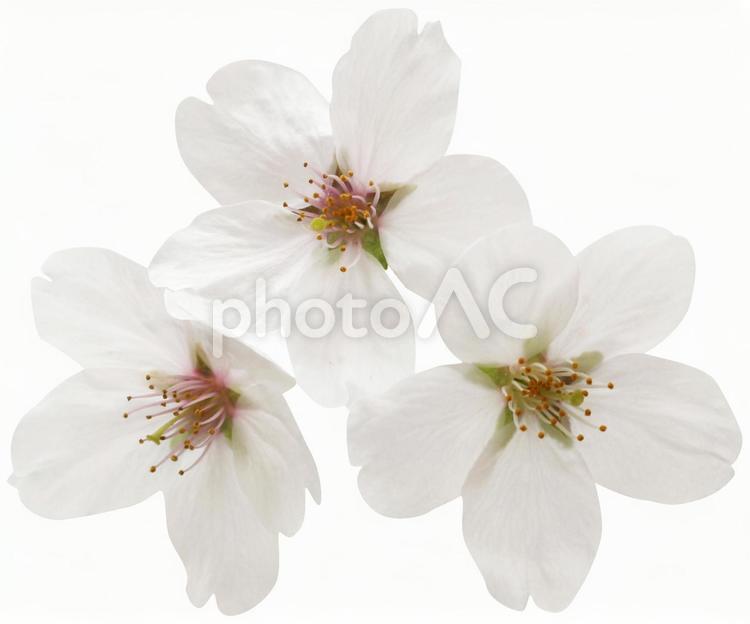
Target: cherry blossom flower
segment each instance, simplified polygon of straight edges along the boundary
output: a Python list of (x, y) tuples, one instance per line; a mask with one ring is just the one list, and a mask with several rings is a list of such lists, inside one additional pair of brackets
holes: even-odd
[[(186, 99), (176, 112), (177, 139), (183, 159), (196, 178), (224, 207), (205, 213), (169, 239), (154, 258), (150, 274), (155, 283), (176, 290), (185, 289), (209, 299), (239, 299), (253, 307), (258, 276), (268, 281), (268, 298), (282, 297), (294, 306), (304, 300), (320, 298), (334, 305), (347, 295), (365, 301), (364, 309), (354, 311), (354, 326), (369, 328), (368, 315), (377, 301), (402, 301), (385, 268), (389, 266), (406, 287), (429, 299), (439, 285), (440, 271), (481, 235), (511, 223), (530, 220), (524, 192), (506, 168), (489, 158), (465, 155), (444, 156), (452, 134), (456, 110), (460, 64), (437, 23), (429, 23), (418, 33), (416, 15), (409, 10), (386, 10), (371, 16), (354, 35), (350, 49), (335, 66), (331, 106), (306, 78), (292, 69), (262, 61), (241, 61), (222, 68), (207, 82), (212, 105), (194, 98)], [(356, 393), (380, 391), (414, 370), (414, 329), (390, 336), (370, 330), (365, 337), (347, 335), (339, 322), (327, 336), (311, 338), (293, 327), (287, 343), (298, 383), (316, 400), (326, 406), (343, 405)]]
[[(353, 405), (348, 429), (351, 463), (360, 466), (359, 485), (364, 498), (377, 511), (396, 518), (420, 515), (461, 495), (464, 539), (492, 594), (500, 603), (523, 610), (530, 595), (544, 610), (561, 610), (571, 602), (588, 572), (600, 541), (601, 519), (595, 483), (629, 496), (665, 503), (685, 503), (711, 494), (731, 480), (742, 437), (730, 408), (713, 378), (696, 368), (644, 354), (675, 329), (688, 308), (694, 280), (694, 258), (688, 242), (658, 227), (633, 227), (606, 236), (575, 257), (554, 236), (531, 226), (512, 226), (478, 241), (457, 262), (486, 318), (534, 325), (537, 334), (517, 339), (494, 327), (487, 338), (478, 338), (455, 299), (449, 303), (438, 324), (448, 347), (463, 363), (430, 369), (400, 382), (379, 397), (363, 399)], [(537, 281), (513, 286), (499, 299), (496, 278), (519, 266), (536, 270)]]
[(304, 520), (306, 488), (318, 502), (321, 489), (314, 461), (281, 394), (295, 384), (285, 372), (240, 342), (225, 339), (222, 357), (211, 355), (212, 335), (204, 326), (171, 318), (164, 306), (163, 291), (152, 286), (144, 267), (106, 250), (76, 249), (55, 253), (43, 266), (47, 278), (36, 278), (32, 287), (34, 311), (40, 336), (78, 361), (84, 369), (55, 388), (21, 420), (12, 442), (13, 473), (11, 480), (27, 508), (45, 517), (62, 519), (99, 513), (136, 504), (160, 490), (164, 493), (169, 533), (188, 573), (187, 592), (192, 602), (201, 607), (214, 593), (219, 607), (226, 614), (242, 613), (262, 600), (275, 584), (278, 570), (278, 532), (293, 536)]

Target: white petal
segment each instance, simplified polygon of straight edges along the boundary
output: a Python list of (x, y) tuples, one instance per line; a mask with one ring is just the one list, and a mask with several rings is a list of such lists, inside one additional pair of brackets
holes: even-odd
[(32, 298), (37, 327), (42, 338), (64, 351), (85, 367), (129, 367), (147, 370), (175, 370), (190, 364), (190, 354), (183, 324), (169, 316), (164, 305), (163, 291), (152, 286), (144, 267), (110, 250), (78, 248), (55, 253), (45, 262), (43, 270), (49, 279), (37, 278), (32, 281)]
[(187, 593), (194, 605), (201, 606), (214, 594), (220, 611), (228, 615), (239, 614), (252, 608), (268, 594), (276, 582), (278, 571), (278, 537), (264, 528), (251, 503), (244, 495), (236, 474), (232, 452), (224, 436), (220, 436), (214, 442), (201, 463), (174, 482), (173, 486), (165, 491), (167, 521), (170, 537), (182, 560), (188, 574)]
[(309, 450), (300, 433), (285, 401), (279, 396), (272, 404), (265, 400), (257, 401), (257, 394), (248, 400), (249, 407), (239, 410), (233, 421), (232, 444), (236, 468), (240, 484), (259, 517), (268, 530), (281, 532), (290, 536), (298, 531), (304, 518), (305, 508), (305, 491), (308, 487), (316, 500), (320, 501), (320, 486), (316, 467)]
[[(438, 319), (439, 330), (448, 347), (464, 362), (506, 365), (523, 356), (535, 355), (542, 351), (566, 324), (574, 309), (577, 298), (578, 276), (576, 260), (560, 240), (545, 231), (530, 225), (512, 225), (487, 236), (470, 247), (455, 263), (458, 271), (451, 276), (450, 284), (469, 286), (465, 297), (452, 296)], [(441, 304), (440, 300), (435, 304), (439, 313)]]
[(359, 401), (352, 406), (348, 426), (348, 441), (350, 458), (353, 464), (363, 466), (358, 480), (360, 490), (366, 502), (378, 512), (392, 517), (408, 517), (422, 514), (459, 496), (467, 475), (491, 437), (504, 406), (500, 393), (487, 376), (472, 365), (461, 364), (435, 368), (409, 378), (397, 384), (380, 397)]
[(296, 440), (305, 464), (305, 486), (316, 503), (321, 504), (321, 487), (316, 465), (313, 457), (309, 450), (285, 399), (277, 393), (265, 387), (256, 387), (246, 392), (250, 404), (261, 406), (269, 413), (273, 414), (286, 428), (288, 433)]
[(579, 254), (580, 278), (580, 299), (576, 310), (568, 326), (558, 337), (550, 349), (551, 354), (567, 358), (575, 357), (584, 352), (598, 351), (609, 357), (626, 352), (635, 353), (648, 351), (664, 339), (679, 323), (687, 311), (692, 294), (695, 270), (693, 253), (688, 241), (661, 228), (650, 226), (641, 226), (623, 229), (602, 238)]
[(513, 223), (531, 221), (526, 197), (518, 182), (506, 168), (492, 159), (479, 156), (457, 155), (444, 158), (395, 193), (378, 224), (382, 246), (389, 264), (405, 285), (428, 300), (432, 298), (451, 263), (475, 241), (490, 232)]
[(239, 299), (255, 311), (256, 279), (263, 278), (267, 283), (267, 295), (268, 299), (284, 291), (304, 262), (308, 250), (319, 245), (309, 228), (301, 225), (290, 211), (264, 202), (254, 201), (212, 210), (202, 214), (188, 227), (172, 235), (156, 254), (150, 266), (150, 276), (155, 283), (175, 290), (188, 289), (208, 299)]
[(353, 169), (357, 174), (373, 179), (384, 188), (403, 184), (438, 160), (445, 153), (452, 133), (455, 119), (460, 69), (460, 62), (446, 42), (439, 23), (428, 23), (418, 35), (416, 14), (408, 10), (388, 10), (375, 13), (355, 32), (350, 50), (341, 58), (334, 71), (331, 115), (338, 160), (342, 169)]
[(302, 74), (283, 66), (261, 61), (241, 61), (222, 67), (208, 82), (207, 89), (214, 102), (212, 106), (192, 97), (180, 103), (176, 116), (177, 139), (182, 157), (194, 176), (222, 205), (260, 198), (280, 204), (291, 197), (289, 190), (283, 188), (282, 183), (287, 180), (293, 188), (304, 189), (310, 173), (302, 166), (306, 160), (327, 171), (333, 166), (334, 154), (330, 128), (328, 104), (313, 85)]
[[(330, 330), (321, 337), (303, 332), (304, 323), (294, 322), (288, 341), (288, 349), (298, 384), (316, 401), (327, 407), (344, 405), (358, 396), (379, 393), (414, 371), (415, 348), (413, 324), (396, 288), (378, 262), (363, 250), (357, 264), (343, 274), (339, 269), (341, 262), (337, 252), (325, 251), (321, 249), (292, 290), (292, 308), (300, 317), (300, 302), (312, 300), (312, 309), (306, 316), (308, 326), (313, 329), (321, 328), (324, 314), (335, 321)], [(347, 295), (362, 302), (365, 307), (352, 310), (351, 326), (357, 330), (364, 329), (367, 335), (360, 337), (352, 336), (344, 322), (344, 313), (336, 304)], [(382, 301), (386, 307), (380, 317), (385, 328), (394, 330), (393, 337), (371, 326), (373, 307)], [(397, 304), (402, 306), (406, 316), (399, 317), (394, 309)], [(326, 308), (328, 312), (322, 313), (320, 308)]]
[(524, 609), (530, 594), (539, 607), (552, 611), (562, 610), (571, 602), (586, 577), (597, 550), (601, 533), (600, 511), (595, 485), (581, 457), (570, 445), (551, 434), (540, 440), (531, 430), (518, 433), (512, 425), (500, 430), (469, 476), (463, 491), (464, 507), (463, 526), (466, 543), (484, 577), (489, 591), (497, 600), (514, 609)]
[[(716, 382), (702, 371), (674, 362), (640, 354), (618, 356), (605, 362), (593, 372), (597, 381), (614, 383), (614, 390), (593, 391), (584, 405), (592, 410), (591, 426), (579, 425), (587, 439), (578, 446), (597, 482), (626, 495), (666, 503), (684, 503), (704, 497), (723, 487), (734, 475), (732, 465), (741, 448), (741, 434), (732, 412)], [(602, 424), (608, 427), (604, 433), (595, 429)]]
[(123, 418), (123, 414), (131, 407), (125, 396), (144, 387), (144, 378), (140, 371), (113, 369), (90, 369), (81, 372), (61, 384), (22, 419), (14, 435), (12, 446), (13, 473), (12, 484), (18, 489), (22, 502), (34, 512), (49, 518), (67, 518), (98, 513), (135, 504), (147, 498), (174, 478), (175, 471), (159, 470), (152, 475), (148, 469), (170, 451), (162, 445), (139, 444), (138, 439), (152, 432), (144, 419), (135, 417)]

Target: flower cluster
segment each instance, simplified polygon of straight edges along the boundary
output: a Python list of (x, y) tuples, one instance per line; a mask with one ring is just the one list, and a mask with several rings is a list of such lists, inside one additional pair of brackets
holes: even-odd
[[(551, 234), (532, 225), (524, 191), (506, 168), (486, 156), (446, 155), (456, 117), (460, 63), (435, 22), (418, 31), (416, 15), (406, 9), (377, 12), (363, 24), (335, 68), (330, 103), (297, 71), (263, 61), (241, 61), (218, 70), (207, 83), (211, 103), (189, 97), (177, 109), (177, 141), (187, 167), (220, 205), (166, 240), (147, 269), (106, 249), (73, 249), (52, 255), (31, 290), (39, 335), (81, 363), (82, 371), (60, 384), (21, 420), (12, 443), (13, 483), (26, 507), (49, 518), (69, 518), (121, 508), (163, 491), (169, 534), (187, 570), (189, 599), (200, 607), (214, 594), (220, 610), (230, 615), (251, 609), (271, 591), (279, 571), (278, 534), (295, 535), (304, 519), (307, 492), (320, 503), (320, 486), (315, 462), (282, 395), (296, 381), (241, 340), (224, 336), (216, 353), (216, 327), (171, 316), (164, 301), (168, 289), (207, 300), (255, 301), (259, 278), (272, 296), (290, 303), (359, 301), (321, 337), (292, 329), (286, 340), (297, 383), (319, 404), (349, 407), (348, 445), (363, 496), (374, 509), (389, 516), (415, 516), (461, 496), (465, 541), (495, 599), (513, 608), (524, 609), (530, 595), (545, 610), (565, 609), (581, 586), (599, 545), (601, 523), (596, 484), (635, 497), (668, 503), (686, 502), (711, 494), (729, 481), (742, 440), (735, 419), (716, 383), (702, 371), (644, 354), (673, 330), (689, 308), (694, 276), (693, 254), (688, 242), (658, 227), (633, 227), (610, 234), (575, 256)], [(459, 271), (483, 318), (494, 321), (480, 337), (457, 296), (447, 300), (437, 316), (440, 335), (460, 362), (415, 374), (415, 331), (351, 333), (347, 328), (369, 317), (385, 301), (403, 302), (391, 274), (409, 290), (428, 300), (439, 290), (446, 273)], [(534, 275), (511, 284), (506, 279), (520, 268)]]

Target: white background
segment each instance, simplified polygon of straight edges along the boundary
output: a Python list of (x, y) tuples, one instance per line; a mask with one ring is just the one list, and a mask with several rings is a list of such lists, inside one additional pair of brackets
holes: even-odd
[[(750, 211), (750, 46), (748, 9), (732, 1), (481, 1), (411, 2), (422, 21), (439, 19), (463, 64), (460, 106), (451, 152), (487, 154), (509, 166), (526, 189), (537, 224), (554, 231), (576, 251), (612, 229), (646, 222), (664, 226), (691, 239), (699, 262), (695, 298), (685, 322), (655, 353), (705, 369), (720, 382), (743, 427), (748, 431)], [(173, 136), (173, 111), (183, 96), (204, 94), (204, 82), (220, 65), (243, 58), (263, 58), (298, 68), (330, 95), (330, 71), (358, 25), (380, 3), (330, 2), (64, 1), (2, 0), (0, 14), (0, 255), (2, 270), (2, 419), (0, 423), (0, 475), (10, 475), (9, 443), (16, 422), (47, 390), (76, 370), (76, 365), (35, 336), (27, 286), (50, 251), (71, 246), (106, 246), (146, 263), (164, 238), (214, 204), (181, 163)], [(703, 502), (673, 507), (632, 500), (601, 489), (604, 529), (600, 550), (588, 579), (570, 609), (556, 616), (530, 606), (520, 615), (492, 600), (461, 539), (459, 501), (418, 519), (398, 521), (378, 517), (361, 500), (345, 449), (345, 411), (319, 409), (297, 388), (287, 395), (317, 460), (323, 484), (323, 505), (311, 508), (300, 534), (282, 541), (281, 576), (271, 596), (241, 620), (263, 622), (544, 622), (747, 622), (750, 557), (750, 464), (746, 453), (736, 464), (737, 476), (724, 490)], [(5, 622), (222, 622), (213, 602), (198, 611), (184, 594), (184, 570), (168, 539), (160, 496), (132, 509), (61, 523), (38, 518), (20, 504), (13, 488), (0, 481), (0, 614)], [(419, 353), (420, 369), (452, 359), (435, 341)]]

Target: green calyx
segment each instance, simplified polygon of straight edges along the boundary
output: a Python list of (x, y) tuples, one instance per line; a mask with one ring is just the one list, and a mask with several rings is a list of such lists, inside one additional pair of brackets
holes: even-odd
[(232, 441), (233, 431), (233, 421), (231, 418), (227, 418), (224, 422), (221, 429), (222, 432), (228, 441)]
[(208, 362), (208, 359), (203, 351), (202, 347), (196, 347), (195, 354), (195, 369), (202, 375), (206, 377), (212, 376), (213, 372)]
[(513, 378), (511, 373), (509, 367), (497, 367), (477, 365), (477, 368), (491, 379), (494, 384), (499, 388), (502, 388), (511, 383)]
[(377, 260), (384, 269), (388, 269), (388, 264), (382, 248), (379, 235), (377, 230), (367, 230), (362, 237), (362, 241), (363, 249)]

